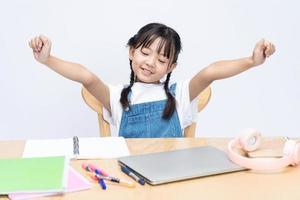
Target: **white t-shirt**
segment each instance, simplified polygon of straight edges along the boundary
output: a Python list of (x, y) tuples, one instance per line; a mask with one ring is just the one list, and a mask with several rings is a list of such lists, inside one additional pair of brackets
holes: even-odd
[[(176, 83), (175, 100), (176, 98), (176, 108), (182, 130), (186, 127), (190, 125), (196, 117), (197, 109), (197, 97), (190, 103), (189, 94), (189, 79), (184, 81), (180, 81)], [(157, 101), (167, 99), (164, 89), (164, 84), (149, 84), (137, 82), (132, 85), (131, 92), (130, 101), (132, 105), (142, 103)], [(120, 98), (121, 92), (124, 87), (123, 85), (114, 86), (108, 84), (110, 92), (110, 97), (111, 115), (104, 107), (103, 111), (103, 115), (104, 119), (110, 123), (111, 131), (111, 136), (118, 136), (120, 127), (123, 110), (120, 102)]]

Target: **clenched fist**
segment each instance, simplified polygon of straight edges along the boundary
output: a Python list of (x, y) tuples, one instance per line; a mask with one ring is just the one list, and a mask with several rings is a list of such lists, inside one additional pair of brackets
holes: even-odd
[(37, 36), (30, 40), (29, 43), (30, 48), (32, 48), (34, 57), (37, 61), (44, 64), (46, 62), (50, 55), (51, 47), (51, 42), (46, 36), (40, 35), (41, 36)]

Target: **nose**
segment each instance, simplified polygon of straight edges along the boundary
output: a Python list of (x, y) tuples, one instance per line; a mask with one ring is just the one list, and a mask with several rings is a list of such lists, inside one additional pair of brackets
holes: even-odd
[(154, 66), (155, 68), (155, 57), (153, 56), (149, 56), (146, 61), (146, 63), (148, 66), (153, 68)]

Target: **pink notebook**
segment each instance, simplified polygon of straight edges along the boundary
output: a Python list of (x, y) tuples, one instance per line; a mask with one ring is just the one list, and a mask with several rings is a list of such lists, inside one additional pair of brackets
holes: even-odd
[[(66, 190), (63, 192), (71, 192), (84, 190), (92, 188), (91, 187), (91, 183), (85, 178), (75, 170), (71, 167), (69, 167), (68, 181)], [(26, 193), (10, 194), (8, 195), (10, 199), (15, 200), (30, 199), (45, 196), (50, 196), (59, 194), (61, 193), (53, 192), (55, 193), (48, 192), (50, 193)]]

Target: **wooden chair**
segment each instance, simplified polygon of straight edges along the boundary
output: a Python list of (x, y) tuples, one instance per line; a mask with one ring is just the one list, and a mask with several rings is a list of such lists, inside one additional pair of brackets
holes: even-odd
[[(84, 100), (86, 104), (98, 114), (98, 119), (100, 131), (100, 136), (103, 137), (111, 136), (110, 127), (109, 123), (103, 118), (103, 106), (94, 96), (90, 94), (86, 88), (82, 87), (81, 93)], [(210, 99), (211, 95), (211, 89), (209, 85), (205, 90), (200, 93), (200, 96), (198, 104), (198, 112), (200, 112), (208, 103)], [(191, 125), (185, 128), (184, 132), (184, 136), (187, 137), (195, 137), (196, 123), (192, 123)]]

